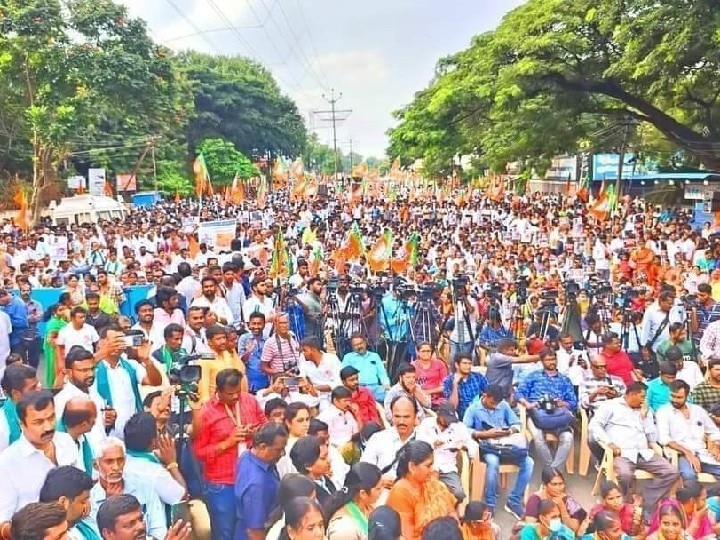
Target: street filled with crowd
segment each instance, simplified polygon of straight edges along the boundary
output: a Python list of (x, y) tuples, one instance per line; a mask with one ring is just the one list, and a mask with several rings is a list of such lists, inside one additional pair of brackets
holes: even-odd
[[(332, 185), (320, 195), (297, 197), (292, 188), (275, 190), (262, 201), (219, 196), (197, 200), (166, 200), (146, 208), (132, 208), (125, 219), (80, 225), (40, 222), (24, 231), (7, 220), (0, 232), (0, 376), (4, 401), (0, 415), (0, 536), (5, 539), (186, 539), (414, 539), (520, 540), (641, 538), (675, 540), (715, 538), (720, 531), (720, 499), (712, 492), (720, 477), (720, 251), (713, 225), (694, 227), (690, 210), (656, 207), (627, 196), (602, 213), (581, 194), (512, 193), (503, 180), (488, 189), (408, 185), (364, 191)], [(595, 477), (592, 507), (585, 507), (569, 481), (575, 475)], [(200, 223), (234, 220), (233, 238), (198, 234)], [(60, 237), (68, 251), (60, 257), (52, 248)]]

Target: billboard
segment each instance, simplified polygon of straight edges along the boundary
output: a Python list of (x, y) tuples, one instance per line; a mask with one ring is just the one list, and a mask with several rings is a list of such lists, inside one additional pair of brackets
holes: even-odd
[[(595, 154), (592, 158), (592, 180), (617, 179), (620, 156), (619, 154)], [(641, 172), (638, 167), (636, 161), (636, 157), (634, 153), (625, 153), (622, 174), (623, 178), (627, 178), (636, 173)]]

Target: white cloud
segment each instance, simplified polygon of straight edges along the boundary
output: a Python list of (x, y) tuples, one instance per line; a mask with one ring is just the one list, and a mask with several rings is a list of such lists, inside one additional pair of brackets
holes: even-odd
[(385, 57), (375, 50), (356, 50), (344, 52), (333, 52), (319, 56), (315, 62), (331, 79), (338, 80), (347, 85), (378, 83), (386, 79), (388, 75), (388, 64)]

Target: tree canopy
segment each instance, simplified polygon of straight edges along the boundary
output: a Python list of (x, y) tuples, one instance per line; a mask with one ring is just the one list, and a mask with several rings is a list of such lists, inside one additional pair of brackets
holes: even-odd
[(256, 152), (263, 155), (268, 151), (275, 155), (295, 156), (301, 154), (306, 138), (306, 128), (294, 102), (282, 93), (269, 71), (261, 65), (247, 58), (214, 56), (193, 52), (178, 55), (175, 61), (177, 67), (191, 81), (194, 101), (194, 113), (187, 127), (187, 137), (191, 151), (204, 139), (212, 137), (222, 137), (233, 143), (241, 152), (250, 155)]
[(456, 153), (479, 155), (493, 168), (502, 168), (507, 161), (529, 157), (547, 157), (564, 152), (617, 146), (629, 119), (641, 126), (636, 133), (647, 143), (660, 140), (673, 150), (684, 149), (697, 163), (720, 170), (720, 93), (715, 82), (720, 74), (720, 4), (715, 0), (670, 0), (659, 3), (649, 0), (531, 0), (509, 13), (495, 30), (475, 37), (469, 48), (439, 62), (435, 79), (405, 108), (395, 113), (400, 124), (390, 131), (389, 155), (412, 159), (423, 158), (427, 170), (438, 172), (447, 167)]

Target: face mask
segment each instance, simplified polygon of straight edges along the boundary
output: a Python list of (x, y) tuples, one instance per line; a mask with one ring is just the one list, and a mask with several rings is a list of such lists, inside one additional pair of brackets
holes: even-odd
[(560, 518), (554, 518), (549, 521), (548, 527), (550, 531), (554, 533), (559, 532), (562, 526), (562, 522)]

